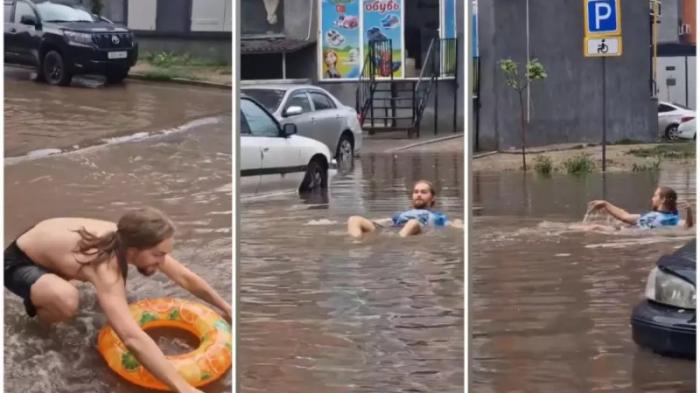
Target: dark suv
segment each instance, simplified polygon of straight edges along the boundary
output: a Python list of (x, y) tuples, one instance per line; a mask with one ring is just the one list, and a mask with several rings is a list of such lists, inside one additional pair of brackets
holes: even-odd
[(121, 27), (78, 6), (62, 1), (51, 0), (43, 1), (15, 0), (4, 0), (5, 11), (5, 40), (4, 59), (6, 63), (33, 66), (37, 68), (38, 79), (53, 85), (69, 85), (74, 74), (101, 74), (106, 76), (108, 83), (118, 83), (128, 75), (129, 70), (137, 60), (138, 48), (133, 35), (127, 28)]

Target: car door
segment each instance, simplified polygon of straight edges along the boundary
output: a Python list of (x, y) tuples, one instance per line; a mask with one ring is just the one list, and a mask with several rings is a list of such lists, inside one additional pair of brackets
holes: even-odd
[[(312, 115), (313, 109), (308, 95), (304, 89), (291, 91), (282, 105), (282, 111), (281, 109), (282, 118), (279, 122), (283, 125), (291, 122), (297, 126), (297, 133), (300, 135), (310, 137), (312, 125)], [(297, 115), (285, 116), (286, 111), (293, 106), (297, 106), (302, 108), (302, 113)]]
[(676, 112), (676, 108), (669, 105), (662, 103), (658, 103), (658, 116), (659, 134), (663, 135), (668, 126), (672, 124), (675, 118), (678, 117)]
[(16, 1), (12, 26), (10, 30), (12, 45), (17, 56), (17, 62), (29, 65), (35, 65), (35, 60), (33, 53), (34, 38), (37, 35), (36, 26), (21, 24), (21, 18), (26, 15), (33, 16), (38, 21), (38, 16), (33, 8), (27, 1)]
[(313, 130), (314, 134), (313, 139), (318, 140), (327, 145), (333, 156), (335, 156), (337, 148), (336, 144), (339, 138), (341, 131), (341, 114), (330, 97), (322, 92), (310, 89), (309, 93), (314, 109), (312, 118)]
[(242, 194), (253, 194), (257, 193), (260, 182), (260, 173), (262, 160), (261, 153), (260, 139), (252, 136), (250, 128), (242, 105), (240, 112), (240, 126), (239, 130), (240, 136), (240, 185)]
[(261, 177), (258, 192), (264, 192), (273, 188), (293, 188), (298, 185), (294, 179), (298, 177), (298, 172), (302, 171), (305, 164), (301, 164), (300, 151), (296, 144), (291, 143), (291, 139), (280, 135), (280, 129), (278, 124), (270, 114), (257, 104), (250, 100), (241, 100), (241, 110), (245, 115), (250, 131), (249, 154), (253, 154), (256, 149), (260, 157), (260, 169), (248, 173), (258, 173)]
[(18, 60), (16, 37), (16, 27), (14, 24), (13, 20), (14, 2), (5, 0), (4, 5), (4, 51), (5, 61), (11, 63), (16, 63)]

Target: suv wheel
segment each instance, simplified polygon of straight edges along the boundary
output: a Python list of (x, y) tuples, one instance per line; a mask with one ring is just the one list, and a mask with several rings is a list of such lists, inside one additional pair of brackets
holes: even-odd
[(105, 75), (108, 83), (112, 84), (116, 84), (122, 82), (128, 75), (129, 69), (122, 69), (118, 70), (114, 70), (109, 72)]
[(71, 73), (66, 68), (63, 56), (58, 51), (50, 50), (44, 56), (41, 67), (42, 67), (41, 71), (43, 79), (48, 83), (52, 85), (58, 85), (65, 86), (70, 84), (72, 77)]
[(328, 172), (318, 159), (313, 159), (307, 167), (305, 176), (300, 187), (300, 192), (309, 192), (327, 188)]

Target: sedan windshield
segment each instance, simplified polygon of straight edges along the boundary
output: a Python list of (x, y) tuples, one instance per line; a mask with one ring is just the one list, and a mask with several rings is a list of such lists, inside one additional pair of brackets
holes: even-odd
[(96, 21), (93, 15), (83, 9), (63, 4), (48, 1), (35, 4), (43, 22), (92, 22)]
[(269, 111), (274, 113), (279, 106), (285, 94), (285, 90), (261, 89), (244, 89), (245, 94), (249, 95), (265, 107)]

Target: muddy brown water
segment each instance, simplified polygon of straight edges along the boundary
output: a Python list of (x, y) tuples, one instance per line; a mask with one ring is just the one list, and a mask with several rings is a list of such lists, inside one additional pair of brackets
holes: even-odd
[(240, 288), (239, 345), (239, 381), (242, 392), (330, 393), (335, 392), (463, 392), (463, 278), (463, 231), (453, 229), (436, 230), (412, 239), (402, 239), (391, 229), (360, 241), (353, 241), (345, 234), (348, 216), (358, 214), (375, 218), (386, 217), (407, 207), (411, 183), (421, 178), (434, 179), (440, 191), (438, 208), (453, 218), (463, 218), (463, 155), (402, 154), (395, 157), (388, 155), (363, 155), (352, 173), (333, 177), (328, 204), (301, 199), (294, 194), (242, 201), (240, 207), (239, 284)]
[(662, 357), (639, 347), (632, 340), (629, 319), (634, 306), (642, 300), (647, 276), (660, 256), (672, 251), (695, 238), (694, 231), (674, 230), (654, 233), (626, 230), (611, 234), (582, 232), (568, 229), (569, 224), (580, 222), (586, 211), (586, 202), (603, 196), (633, 212), (648, 210), (651, 196), (657, 185), (667, 185), (677, 189), (680, 198), (694, 206), (696, 201), (695, 170), (676, 166), (663, 168), (660, 173), (629, 173), (596, 175), (579, 178), (566, 176), (543, 178), (532, 175), (477, 173), (473, 175), (474, 204), (477, 208), (470, 234), (471, 314), (471, 391), (483, 393), (520, 392), (695, 392), (695, 361)]
[[(172, 218), (176, 225), (174, 256), (210, 283), (224, 298), (231, 299), (232, 266), (231, 217), (232, 184), (231, 171), (231, 117), (226, 114), (195, 120), (177, 131), (148, 138), (94, 146), (63, 154), (39, 158), (5, 159), (5, 244), (40, 219), (56, 216), (80, 216), (116, 220), (126, 209), (144, 204), (160, 208)], [(78, 284), (80, 295), (80, 312), (75, 320), (47, 331), (41, 329), (36, 321), (28, 318), (18, 297), (4, 290), (4, 367), (4, 390), (15, 392), (99, 392), (148, 392), (121, 379), (108, 368), (96, 349), (97, 334), (106, 321), (96, 300), (94, 289), (87, 284)], [(131, 267), (127, 284), (128, 301), (157, 297), (195, 298), (160, 274), (146, 279)], [(197, 344), (187, 335), (169, 334), (158, 331), (152, 333), (166, 353), (184, 353)], [(229, 392), (231, 388), (231, 371), (221, 379), (202, 390), (211, 393)], [(11, 108), (6, 114), (6, 136), (17, 123)], [(51, 140), (40, 143), (30, 139), (27, 143), (43, 147), (57, 145)], [(181, 107), (187, 106), (187, 92), (180, 93)], [(65, 97), (73, 97), (76, 88), (65, 89)], [(65, 131), (66, 138), (83, 138)], [(28, 95), (10, 88), (10, 94)], [(35, 88), (33, 82), (26, 82), (28, 90)], [(55, 104), (68, 110), (69, 104)], [(23, 138), (32, 139), (29, 135), (20, 133)], [(115, 92), (104, 90), (107, 96)], [(163, 129), (154, 123), (153, 129)]]
[(87, 77), (76, 77), (71, 87), (55, 87), (32, 81), (30, 71), (18, 68), (5, 67), (5, 92), (4, 108), (5, 114), (5, 157), (16, 157), (32, 152), (40, 153), (46, 149), (70, 150), (102, 143), (105, 139), (145, 132), (157, 132), (177, 127), (194, 120), (226, 112), (231, 113), (231, 91), (224, 89), (217, 89), (162, 83), (151, 83), (130, 80), (122, 84), (105, 86), (99, 78)]

